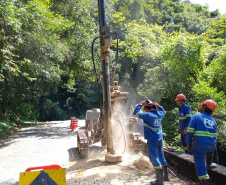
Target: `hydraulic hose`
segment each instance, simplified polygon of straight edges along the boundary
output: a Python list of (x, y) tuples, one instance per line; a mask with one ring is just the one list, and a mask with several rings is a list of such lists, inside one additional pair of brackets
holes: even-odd
[(91, 48), (92, 54), (92, 59), (94, 68), (96, 75), (97, 79), (97, 83), (99, 81), (97, 72), (94, 58), (94, 53), (93, 48), (94, 50), (94, 44), (96, 40), (97, 39), (101, 37), (99, 36), (98, 36), (93, 39)]
[(92, 54), (92, 60), (94, 68), (95, 73), (96, 75), (98, 87), (99, 94), (100, 108), (102, 107), (102, 104), (101, 101), (102, 103), (101, 98), (101, 92), (100, 81), (99, 80), (97, 71), (95, 62), (94, 57), (94, 44), (96, 40), (97, 39), (101, 37), (99, 36), (98, 36), (93, 39), (91, 48)]
[(116, 47), (116, 55), (115, 66), (112, 77), (111, 82), (112, 86), (113, 84), (113, 83), (115, 75), (118, 62), (118, 37), (116, 32), (111, 33), (116, 35), (117, 42)]

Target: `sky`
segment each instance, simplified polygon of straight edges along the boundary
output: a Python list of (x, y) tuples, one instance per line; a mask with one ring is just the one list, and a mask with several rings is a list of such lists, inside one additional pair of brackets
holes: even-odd
[(204, 5), (208, 4), (209, 8), (209, 11), (213, 11), (217, 9), (219, 9), (219, 10), (221, 14), (225, 14), (226, 12), (226, 0), (190, 0), (190, 2), (198, 4)]

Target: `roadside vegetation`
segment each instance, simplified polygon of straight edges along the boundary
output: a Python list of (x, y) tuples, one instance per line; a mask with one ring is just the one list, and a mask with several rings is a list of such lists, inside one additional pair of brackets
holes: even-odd
[(10, 133), (16, 129), (16, 127), (15, 123), (14, 123), (10, 121), (2, 121), (4, 120), (0, 121), (0, 137), (4, 137), (5, 135)]

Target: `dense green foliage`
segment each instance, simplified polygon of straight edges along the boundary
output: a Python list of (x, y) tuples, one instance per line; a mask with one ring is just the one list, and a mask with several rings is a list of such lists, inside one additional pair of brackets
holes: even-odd
[[(129, 104), (133, 104), (147, 97), (153, 100), (158, 101), (166, 108), (167, 114), (163, 124), (166, 143), (170, 145), (180, 145), (178, 136), (176, 132), (178, 120), (176, 106), (174, 102), (175, 96), (179, 93), (184, 93), (187, 97), (187, 102), (191, 107), (193, 113), (197, 112), (199, 102), (209, 98), (214, 99), (218, 105), (217, 111), (212, 115), (216, 118), (218, 125), (218, 148), (216, 158), (218, 162), (226, 164), (226, 160), (221, 156), (226, 156), (226, 140), (225, 136), (226, 124), (226, 47), (225, 43), (226, 31), (226, 15), (220, 15), (218, 11), (209, 12), (207, 7), (189, 3), (189, 1), (171, 0), (106, 0), (106, 16), (107, 22), (118, 34), (120, 41), (119, 55), (120, 59), (118, 64), (116, 77), (124, 90), (130, 91), (131, 100)], [(99, 107), (99, 99), (91, 58), (90, 46), (93, 38), (98, 35), (97, 0), (67, 0), (63, 1), (55, 0), (1, 0), (0, 7), (0, 113), (1, 119), (9, 120), (35, 120), (42, 121), (46, 120), (69, 119), (73, 114), (77, 117), (83, 116), (86, 110), (95, 107)], [(95, 44), (95, 59), (99, 60), (98, 44)], [(97, 61), (98, 73), (102, 65)], [(112, 50), (112, 62), (115, 54)]]
[[(219, 15), (217, 11), (209, 13), (206, 7), (177, 1), (136, 1), (141, 9), (131, 10), (130, 16), (127, 15), (128, 11), (124, 12), (126, 9), (121, 6), (115, 14), (115, 22), (120, 26), (120, 30), (123, 31), (121, 45), (123, 46), (122, 53), (122, 60), (131, 60), (129, 65), (132, 71), (124, 70), (121, 71), (121, 76), (127, 76), (130, 83), (124, 83), (134, 88), (140, 97), (148, 97), (153, 100), (158, 101), (166, 108), (167, 114), (163, 123), (163, 127), (166, 143), (175, 146), (180, 146), (180, 139), (176, 131), (178, 126), (177, 112), (174, 100), (177, 94), (184, 93), (187, 97), (187, 102), (191, 107), (192, 113), (196, 113), (199, 106), (199, 102), (211, 98), (217, 102), (218, 108), (213, 115), (218, 124), (218, 143), (216, 159), (221, 163), (226, 164), (225, 158), (226, 144), (225, 136), (226, 122), (225, 116), (226, 112), (226, 90), (225, 85), (226, 81), (225, 77), (226, 73), (225, 59), (226, 55), (225, 37), (226, 21), (226, 15)], [(131, 20), (132, 15), (140, 15), (140, 17), (133, 17)]]
[(90, 5), (85, 1), (65, 1), (64, 3), (56, 1), (42, 1), (37, 0), (31, 1), (19, 1), (3, 0), (0, 5), (1, 33), (0, 37), (1, 53), (0, 63), (1, 67), (0, 86), (0, 110), (3, 118), (29, 120), (33, 119), (46, 120), (67, 119), (68, 116), (76, 113), (76, 115), (84, 114), (84, 111), (93, 104), (98, 104), (98, 101), (90, 98), (90, 94), (95, 95), (96, 91), (88, 90), (94, 80), (91, 73), (92, 67), (90, 64), (90, 44), (96, 28), (95, 24), (90, 16)]
[(4, 120), (5, 121), (0, 121), (0, 138), (4, 136), (6, 134), (7, 134), (16, 129), (16, 124), (12, 122)]
[(0, 120), (0, 139), (2, 139), (6, 137), (7, 137), (7, 135), (17, 130), (17, 124), (19, 123), (20, 128), (28, 127), (34, 124), (37, 124), (33, 121), (27, 122), (16, 122), (16, 123), (12, 121), (6, 120)]

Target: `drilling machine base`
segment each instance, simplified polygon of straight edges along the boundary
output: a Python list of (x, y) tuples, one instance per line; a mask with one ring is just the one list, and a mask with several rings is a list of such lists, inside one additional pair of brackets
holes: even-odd
[(111, 154), (109, 153), (105, 155), (105, 161), (111, 163), (117, 163), (122, 162), (122, 155), (120, 154)]

